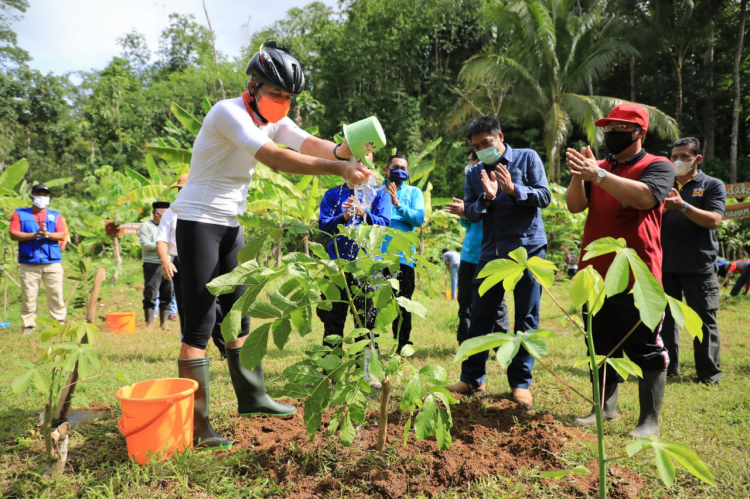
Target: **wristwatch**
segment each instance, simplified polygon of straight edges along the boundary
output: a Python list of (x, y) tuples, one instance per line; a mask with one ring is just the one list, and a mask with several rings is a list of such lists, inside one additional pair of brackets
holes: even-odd
[(604, 168), (600, 168), (597, 172), (596, 175), (595, 184), (598, 185), (603, 181), (607, 174), (607, 172)]
[(481, 195), (481, 201), (486, 201), (491, 203), (492, 202), (494, 198), (493, 199), (489, 199), (486, 194), (486, 193), (483, 192)]
[(683, 213), (683, 214), (688, 212), (690, 207), (689, 203), (685, 202), (685, 204), (680, 208), (680, 212)]

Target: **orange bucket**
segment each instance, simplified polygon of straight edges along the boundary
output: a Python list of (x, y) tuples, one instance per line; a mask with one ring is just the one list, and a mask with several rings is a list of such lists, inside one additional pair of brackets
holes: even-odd
[(168, 458), (174, 451), (184, 451), (192, 446), (194, 417), (194, 394), (199, 385), (195, 380), (179, 378), (167, 378), (136, 383), (119, 389), (115, 395), (121, 404), (122, 416), (117, 426), (126, 439), (128, 455), (141, 464), (146, 464), (153, 458), (162, 460)]
[(130, 333), (135, 333), (136, 316), (136, 312), (123, 312), (121, 313), (112, 313), (107, 315), (106, 323), (110, 331), (117, 334)]
[(452, 300), (452, 294), (451, 290), (447, 290), (443, 293), (445, 294), (445, 298), (450, 300), (451, 298)]

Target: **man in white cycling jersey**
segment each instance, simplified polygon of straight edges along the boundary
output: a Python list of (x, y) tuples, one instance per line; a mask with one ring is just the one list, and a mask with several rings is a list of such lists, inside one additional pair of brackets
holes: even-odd
[[(303, 91), (305, 79), (301, 66), (286, 48), (269, 41), (250, 60), (245, 73), (251, 77), (241, 97), (220, 101), (210, 110), (194, 143), (188, 181), (171, 207), (177, 215), (176, 241), (181, 265), (183, 298), (186, 314), (184, 331), (178, 363), (180, 377), (194, 379), (199, 383), (194, 406), (194, 445), (198, 447), (229, 448), (232, 443), (214, 431), (209, 422), (209, 358), (204, 355), (214, 325), (217, 300), (205, 287), (211, 280), (232, 270), (237, 266), (237, 255), (244, 244), (244, 235), (237, 217), (244, 212), (250, 182), (256, 165), (260, 162), (274, 170), (297, 174), (337, 175), (358, 184), (373, 173), (360, 163), (344, 161), (352, 155), (347, 143), (338, 144), (317, 138), (302, 130), (287, 116), (293, 96)], [(238, 412), (242, 415), (259, 414), (287, 416), (297, 411), (294, 406), (278, 403), (266, 394), (262, 365), (251, 371), (240, 364), (239, 351), (249, 331), (249, 317), (243, 317), (239, 340), (226, 343), (228, 367), (238, 401)], [(218, 302), (224, 317), (246, 289), (239, 285), (234, 292), (219, 296)]]

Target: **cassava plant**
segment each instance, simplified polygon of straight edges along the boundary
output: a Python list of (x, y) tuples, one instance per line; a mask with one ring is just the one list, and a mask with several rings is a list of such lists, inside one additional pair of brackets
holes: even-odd
[[(415, 350), (407, 345), (397, 354), (397, 341), (392, 338), (391, 324), (400, 320), (400, 306), (421, 317), (425, 317), (426, 309), (416, 301), (397, 296), (398, 280), (383, 276), (385, 268), (394, 273), (399, 269), (399, 252), (416, 261), (416, 268), (428, 292), (434, 292), (437, 268), (412, 250), (418, 242), (417, 233), (404, 233), (380, 226), (339, 227), (340, 234), (355, 240), (363, 248), (356, 260), (330, 259), (323, 246), (317, 243), (310, 243), (311, 257), (301, 253), (286, 254), (281, 260), (281, 265), (271, 268), (262, 267), (255, 259), (266, 239), (278, 238), (284, 233), (299, 236), (316, 228), (296, 222), (291, 223), (260, 216), (244, 216), (244, 227), (255, 229), (255, 237), (239, 252), (240, 265), (230, 273), (219, 277), (208, 285), (211, 292), (218, 295), (232, 291), (238, 284), (249, 287), (221, 323), (225, 341), (235, 341), (239, 332), (241, 318), (246, 315), (264, 321), (251, 331), (240, 352), (241, 362), (249, 369), (255, 368), (266, 354), (270, 335), (277, 348), (283, 349), (294, 329), (303, 337), (312, 331), (313, 307), (329, 310), (334, 302), (344, 302), (355, 315), (355, 328), (342, 337), (326, 336), (326, 342), (332, 346), (310, 343), (305, 350), (305, 359), (284, 369), (287, 384), (278, 394), (304, 400), (304, 424), (312, 438), (321, 427), (323, 413), (333, 410), (327, 432), (330, 436), (338, 432), (340, 443), (350, 446), (355, 438), (355, 427), (365, 421), (370, 384), (364, 381), (364, 352), (370, 355), (369, 373), (381, 383), (378, 450), (382, 450), (386, 442), (388, 401), (393, 387), (405, 382), (400, 408), (409, 415), (404, 431), (405, 443), (412, 428), (419, 440), (435, 435), (441, 450), (450, 447), (451, 406), (457, 399), (442, 386), (447, 382), (447, 373), (441, 366), (433, 365), (417, 368), (407, 359)], [(376, 313), (374, 327), (370, 330), (360, 321), (354, 302), (362, 293), (372, 299), (374, 310), (362, 310), (363, 314)], [(351, 273), (363, 284), (362, 288), (346, 286), (345, 273)], [(388, 255), (379, 251), (385, 236), (391, 237)], [(266, 289), (265, 300), (260, 294)]]
[[(621, 457), (607, 458), (602, 421), (602, 388), (599, 384), (599, 371), (606, 363), (625, 379), (631, 375), (642, 377), (641, 368), (628, 359), (612, 357), (625, 339), (606, 355), (596, 356), (592, 336), (592, 319), (600, 310), (606, 298), (626, 291), (633, 276), (632, 291), (641, 320), (631, 328), (631, 334), (641, 322), (653, 330), (659, 325), (667, 305), (677, 323), (693, 336), (702, 340), (702, 322), (698, 315), (684, 303), (666, 295), (658, 281), (633, 249), (627, 248), (624, 239), (602, 238), (586, 246), (585, 260), (608, 254), (616, 253), (605, 279), (590, 265), (576, 275), (570, 287), (570, 299), (575, 307), (584, 307), (588, 311), (586, 328), (571, 316), (551, 292), (556, 267), (550, 262), (537, 257), (527, 258), (526, 250), (521, 247), (510, 253), (510, 259), (495, 260), (486, 265), (477, 276), (484, 279), (479, 289), (480, 295), (501, 282), (507, 292), (511, 292), (525, 271), (529, 271), (556, 305), (566, 314), (572, 326), (586, 338), (590, 357), (576, 362), (576, 366), (587, 364), (592, 371), (593, 399), (577, 390), (540, 359), (548, 352), (544, 339), (553, 336), (553, 332), (545, 330), (531, 330), (513, 334), (495, 333), (464, 341), (455, 356), (456, 361), (477, 353), (497, 348), (497, 361), (506, 369), (522, 345), (535, 359), (538, 365), (548, 371), (569, 389), (594, 406), (595, 410), (599, 472), (599, 498), (607, 497), (606, 468), (608, 463)], [(653, 437), (637, 439), (626, 447), (627, 458), (647, 449), (652, 449), (661, 479), (668, 488), (674, 483), (675, 472), (674, 460), (699, 479), (711, 485), (715, 484), (711, 472), (694, 451), (684, 444), (665, 441)], [(562, 470), (540, 474), (542, 478), (559, 478), (571, 473), (589, 473), (585, 468), (579, 466), (571, 470)]]

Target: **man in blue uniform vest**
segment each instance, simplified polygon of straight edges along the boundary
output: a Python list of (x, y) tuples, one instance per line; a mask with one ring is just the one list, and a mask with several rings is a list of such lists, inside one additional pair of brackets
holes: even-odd
[(53, 319), (63, 322), (66, 318), (66, 308), (63, 296), (63, 269), (61, 264), (62, 254), (59, 243), (66, 237), (66, 223), (58, 211), (46, 209), (50, 202), (50, 191), (44, 184), (35, 184), (31, 190), (32, 208), (19, 208), (12, 214), (9, 231), (11, 240), (19, 242), (19, 251), (20, 277), (22, 293), (21, 308), (21, 316), (23, 324), (23, 334), (31, 334), (36, 326), (37, 299), (40, 281), (45, 285), (49, 312)]

